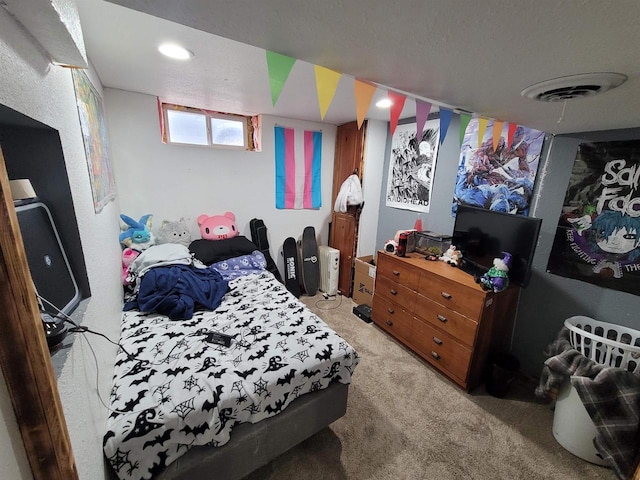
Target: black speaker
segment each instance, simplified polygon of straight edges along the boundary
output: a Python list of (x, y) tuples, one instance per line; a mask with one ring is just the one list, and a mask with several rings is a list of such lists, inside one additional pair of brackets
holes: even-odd
[[(59, 315), (58, 309), (68, 315), (76, 308), (80, 300), (80, 293), (61, 242), (50, 212), (46, 205), (39, 201), (16, 205), (16, 211), (31, 274), (38, 293), (44, 299), (43, 306), (48, 313), (54, 317)], [(54, 304), (54, 308), (47, 302)]]

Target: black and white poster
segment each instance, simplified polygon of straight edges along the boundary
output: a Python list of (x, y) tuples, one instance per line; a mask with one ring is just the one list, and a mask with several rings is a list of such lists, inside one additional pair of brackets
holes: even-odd
[(417, 139), (417, 123), (398, 125), (393, 136), (392, 142), (387, 185), (386, 205), (390, 207), (429, 213), (433, 178), (435, 170), (439, 141), (439, 130), (440, 122), (438, 118), (426, 122), (421, 136)]
[(551, 273), (592, 283), (603, 287), (640, 295), (640, 159), (640, 140), (607, 142), (585, 143), (579, 145), (558, 225), (547, 269)]

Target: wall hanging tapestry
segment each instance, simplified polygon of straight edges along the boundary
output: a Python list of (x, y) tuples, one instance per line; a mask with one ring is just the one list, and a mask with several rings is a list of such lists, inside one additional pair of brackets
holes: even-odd
[[(317, 209), (322, 206), (321, 191), (321, 172), (322, 132), (316, 131), (303, 131), (300, 139), (295, 138), (300, 134), (292, 128), (287, 128), (275, 125), (275, 163), (276, 185), (276, 209)], [(297, 146), (302, 141), (303, 155), (296, 154)]]
[(439, 142), (439, 120), (426, 121), (422, 136), (417, 136), (417, 123), (406, 124), (397, 126), (393, 135), (389, 165), (386, 200), (386, 205), (390, 207), (429, 213), (433, 176), (435, 171)]
[(91, 184), (95, 212), (99, 213), (107, 203), (116, 197), (116, 187), (109, 155), (109, 145), (102, 100), (87, 76), (82, 70), (73, 69), (72, 74), (76, 96), (76, 100)]
[(580, 144), (577, 153), (558, 224), (553, 246), (547, 267), (548, 271), (558, 275), (591, 283), (604, 287), (640, 295), (640, 190), (640, 140)]
[(530, 200), (533, 190), (544, 138), (544, 132), (513, 124), (474, 117), (467, 126), (462, 142), (451, 216), (455, 216), (458, 204), (462, 204), (515, 214), (528, 215)]

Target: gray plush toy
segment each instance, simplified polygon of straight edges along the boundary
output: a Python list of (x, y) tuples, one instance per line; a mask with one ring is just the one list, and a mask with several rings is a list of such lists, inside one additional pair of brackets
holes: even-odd
[(180, 244), (188, 247), (191, 242), (191, 237), (188, 226), (182, 217), (179, 221), (170, 221), (164, 220), (156, 235), (156, 244), (162, 244), (171, 243)]

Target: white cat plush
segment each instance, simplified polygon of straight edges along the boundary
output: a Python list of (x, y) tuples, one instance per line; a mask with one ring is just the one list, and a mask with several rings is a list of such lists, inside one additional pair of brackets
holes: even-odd
[(162, 244), (171, 243), (180, 244), (188, 247), (191, 242), (191, 235), (187, 224), (183, 217), (176, 221), (170, 221), (164, 220), (157, 233), (156, 234), (156, 244)]

